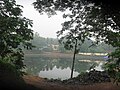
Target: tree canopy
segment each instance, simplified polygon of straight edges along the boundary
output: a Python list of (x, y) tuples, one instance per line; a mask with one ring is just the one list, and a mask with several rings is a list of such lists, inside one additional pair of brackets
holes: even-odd
[(0, 3), (0, 65), (1, 63), (0, 68), (1, 70), (3, 67), (4, 71), (6, 67), (7, 69), (11, 67), (18, 71), (22, 71), (20, 70), (24, 67), (23, 60), (23, 53), (21, 47), (20, 49), (20, 45), (24, 45), (23, 46), (28, 48), (32, 46), (31, 45), (29, 42), (33, 37), (33, 30), (31, 30), (32, 25), (32, 21), (28, 19), (27, 18), (22, 16), (22, 6), (18, 5), (17, 5), (15, 0), (1, 0)]
[(81, 8), (82, 5), (86, 5), (91, 3), (95, 5), (96, 7), (100, 7), (102, 12), (100, 13), (103, 13), (105, 17), (112, 18), (117, 25), (120, 26), (120, 18), (119, 14), (120, 8), (119, 3), (118, 1), (108, 0), (98, 0), (100, 1), (96, 0), (36, 0), (34, 3), (33, 2), (34, 6), (40, 13), (44, 12), (48, 12), (46, 13), (50, 15), (56, 14), (55, 13), (56, 10), (63, 11), (64, 11), (69, 8), (73, 8), (77, 6), (77, 8)]
[[(41, 13), (45, 12), (49, 15), (54, 15), (56, 11), (66, 11), (64, 10), (68, 9), (72, 12), (70, 16), (70, 14), (66, 15), (66, 18), (68, 15), (71, 19), (71, 21), (65, 22), (63, 25), (63, 30), (62, 28), (61, 33), (69, 28), (70, 29), (73, 24), (77, 22), (78, 23), (79, 23), (79, 26), (77, 25), (75, 26), (80, 28), (80, 23), (79, 22), (83, 21), (82, 22), (83, 23), (81, 24), (88, 25), (87, 26), (83, 28), (83, 26), (81, 30), (86, 29), (90, 29), (89, 32), (93, 32), (99, 34), (97, 35), (97, 40), (101, 38), (102, 37), (106, 37), (105, 42), (109, 43), (108, 44), (113, 44), (111, 45), (116, 46), (115, 44), (118, 46), (119, 42), (119, 31), (120, 33), (119, 27), (120, 23), (119, 25), (119, 11), (120, 11), (118, 7), (120, 6), (116, 4), (118, 2), (111, 1), (105, 0), (107, 1), (102, 0), (96, 1), (98, 0), (54, 0), (35, 0), (37, 1), (33, 3), (35, 8)], [(92, 26), (93, 28), (91, 29), (90, 27), (86, 27), (88, 26)], [(113, 41), (115, 42), (116, 39), (117, 43), (112, 43)], [(80, 18), (82, 19), (84, 19), (80, 21)], [(65, 24), (67, 26), (64, 28)], [(84, 5), (84, 9), (82, 8)], [(80, 10), (83, 9), (83, 11)], [(114, 37), (115, 35), (117, 37)], [(95, 34), (93, 35), (95, 36)], [(83, 36), (85, 36), (84, 34)], [(111, 37), (112, 35), (113, 37)], [(110, 29), (111, 28), (113, 29)]]

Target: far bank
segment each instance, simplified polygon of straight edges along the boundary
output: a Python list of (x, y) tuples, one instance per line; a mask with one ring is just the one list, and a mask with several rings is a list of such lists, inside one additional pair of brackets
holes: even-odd
[[(30, 53), (25, 53), (25, 56), (30, 57), (40, 57), (38, 56), (42, 57), (51, 58), (57, 58), (55, 59), (59, 58), (63, 58), (72, 59), (73, 57), (73, 53), (70, 52), (68, 53), (54, 52), (42, 52), (36, 53), (28, 52)], [(94, 60), (105, 60), (105, 58), (104, 57), (108, 54), (101, 53), (96, 55), (95, 53), (90, 53), (92, 54), (88, 53), (90, 54), (86, 53), (81, 53), (83, 54), (80, 53), (78, 54), (76, 54), (76, 59), (81, 59)]]

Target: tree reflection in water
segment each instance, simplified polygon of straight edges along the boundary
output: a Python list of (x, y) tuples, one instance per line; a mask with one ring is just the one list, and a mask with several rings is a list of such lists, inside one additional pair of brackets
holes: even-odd
[[(61, 58), (58, 59), (48, 58), (43, 57), (45, 58), (38, 56), (34, 57), (30, 57), (26, 56), (25, 59), (26, 69), (27, 73), (34, 75), (40, 76), (44, 78), (50, 78), (48, 79), (52, 78), (56, 79), (60, 78), (61, 79), (66, 79), (70, 78), (71, 67), (72, 59), (63, 58), (59, 59)], [(81, 59), (81, 62), (80, 59), (76, 59), (74, 71), (74, 76), (77, 76), (79, 73), (87, 71), (94, 62), (96, 60), (91, 60), (91, 62), (83, 62), (85, 61)], [(103, 61), (102, 59), (101, 61)]]

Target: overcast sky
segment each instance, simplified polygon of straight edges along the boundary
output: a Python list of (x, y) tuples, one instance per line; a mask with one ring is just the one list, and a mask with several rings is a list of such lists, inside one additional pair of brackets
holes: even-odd
[(41, 35), (39, 36), (45, 37), (54, 38), (58, 37), (56, 35), (56, 33), (59, 29), (60, 31), (62, 27), (61, 24), (63, 21), (62, 14), (58, 13), (60, 14), (53, 16), (50, 18), (49, 19), (47, 15), (41, 15), (38, 13), (39, 12), (35, 10), (32, 4), (35, 0), (16, 0), (17, 2), (17, 4), (19, 4), (23, 6), (24, 7), (23, 10), (23, 16), (24, 16), (32, 20), (33, 20), (33, 28), (31, 28), (35, 31), (33, 32), (37, 32)]

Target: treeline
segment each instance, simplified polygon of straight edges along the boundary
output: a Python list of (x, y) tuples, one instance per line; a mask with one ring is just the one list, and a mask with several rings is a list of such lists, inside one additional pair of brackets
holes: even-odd
[[(35, 52), (33, 51), (38, 52), (36, 51), (43, 52), (41, 51), (45, 52), (43, 51), (50, 52), (54, 51), (63, 52), (68, 52), (68, 50), (65, 50), (64, 46), (58, 42), (58, 39), (50, 38), (46, 38), (42, 37), (37, 33), (35, 33), (33, 39), (34, 40), (31, 40), (32, 45), (35, 46), (31, 51)], [(80, 48), (80, 52), (89, 52), (93, 53), (97, 52), (101, 53), (110, 52), (114, 50), (115, 49), (111, 46), (104, 43), (101, 43), (97, 45), (93, 45), (93, 41), (91, 40), (87, 40), (79, 47), (77, 48)]]
[(57, 39), (49, 38), (45, 38), (41, 37), (38, 33), (35, 33), (33, 39), (34, 40), (31, 40), (32, 45), (36, 47), (32, 49), (35, 50), (47, 51), (52, 51), (52, 45), (58, 45), (58, 40)]
[(114, 51), (114, 48), (110, 45), (108, 45), (103, 42), (98, 44), (99, 45), (94, 45), (92, 40), (86, 40), (80, 47), (80, 52), (85, 52), (98, 53), (108, 53)]

